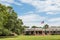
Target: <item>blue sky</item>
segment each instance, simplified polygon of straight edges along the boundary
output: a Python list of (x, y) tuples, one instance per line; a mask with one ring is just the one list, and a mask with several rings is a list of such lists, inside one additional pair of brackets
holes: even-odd
[[(60, 0), (0, 0), (0, 3), (7, 6), (12, 6), (15, 11), (18, 15), (18, 18), (22, 19), (24, 24), (24, 25), (31, 26), (35, 25), (36, 26), (43, 26), (45, 24), (49, 24), (51, 26), (60, 26)], [(44, 24), (41, 24), (41, 20), (42, 22), (44, 19)]]

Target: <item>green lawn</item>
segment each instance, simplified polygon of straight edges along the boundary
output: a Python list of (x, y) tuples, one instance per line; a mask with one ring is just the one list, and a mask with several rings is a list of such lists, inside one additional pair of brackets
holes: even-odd
[(22, 36), (12, 37), (4, 38), (0, 38), (0, 40), (60, 40), (60, 35), (51, 35), (47, 36)]

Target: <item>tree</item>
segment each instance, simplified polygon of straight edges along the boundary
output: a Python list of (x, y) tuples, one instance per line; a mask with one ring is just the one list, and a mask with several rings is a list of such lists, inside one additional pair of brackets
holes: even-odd
[(13, 29), (15, 24), (14, 23), (16, 22), (17, 18), (17, 14), (12, 11), (12, 13), (8, 16), (8, 20), (5, 26), (5, 28), (8, 28), (6, 29), (12, 30)]
[(49, 25), (47, 24), (45, 24), (43, 28), (45, 29), (49, 28)]
[(34, 27), (34, 36), (36, 33), (35, 28), (38, 28), (36, 26), (32, 26), (33, 29)]
[(47, 33), (46, 29), (50, 27), (49, 26), (48, 24), (45, 24), (43, 28), (45, 29), (45, 34), (47, 34)]
[(17, 19), (19, 20), (16, 20), (14, 24), (14, 29), (13, 27), (12, 31), (18, 34), (21, 34), (23, 30), (23, 25), (22, 27), (23, 23), (21, 19)]
[[(22, 34), (20, 33), (22, 32), (24, 28), (23, 25), (22, 27), (23, 23), (21, 19), (18, 19), (17, 13), (14, 11), (12, 7), (8, 6), (7, 7), (4, 5), (0, 4), (0, 35), (4, 35), (10, 34), (10, 32), (18, 34)], [(4, 29), (4, 30), (3, 31), (3, 29)], [(6, 33), (7, 33), (8, 34), (6, 34)]]
[(9, 30), (4, 28), (2, 31), (1, 37), (2, 36), (6, 36), (10, 35), (11, 31), (9, 31)]
[(4, 26), (7, 22), (8, 18), (9, 13), (8, 15), (6, 8), (7, 10), (7, 7), (3, 5), (0, 4), (0, 35), (2, 35), (4, 31), (3, 32)]
[(26, 25), (22, 26), (25, 28), (29, 28), (29, 26), (24, 26)]
[(32, 26), (32, 28), (37, 28), (37, 26)]

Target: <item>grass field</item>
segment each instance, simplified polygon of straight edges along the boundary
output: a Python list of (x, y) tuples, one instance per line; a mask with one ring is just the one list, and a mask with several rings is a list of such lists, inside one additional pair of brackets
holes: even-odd
[(49, 35), (45, 36), (23, 36), (11, 37), (4, 38), (0, 38), (0, 40), (60, 40), (60, 35)]

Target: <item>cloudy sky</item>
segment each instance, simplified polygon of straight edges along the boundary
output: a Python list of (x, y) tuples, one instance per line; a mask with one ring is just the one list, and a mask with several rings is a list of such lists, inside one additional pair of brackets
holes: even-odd
[(24, 25), (31, 26), (35, 25), (36, 26), (41, 26), (41, 24), (42, 26), (41, 21), (45, 21), (44, 22), (43, 26), (45, 24), (49, 24), (50, 26), (54, 25), (55, 26), (59, 26), (60, 24), (60, 0), (0, 0), (0, 3), (7, 6), (12, 6), (15, 11), (18, 15), (18, 18), (22, 19), (24, 23)]

